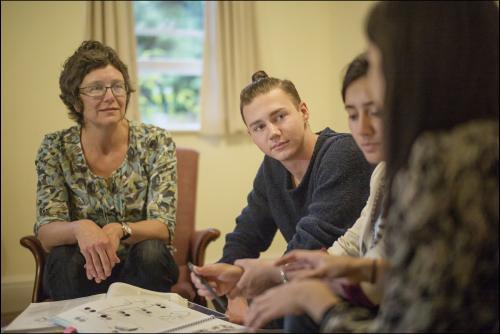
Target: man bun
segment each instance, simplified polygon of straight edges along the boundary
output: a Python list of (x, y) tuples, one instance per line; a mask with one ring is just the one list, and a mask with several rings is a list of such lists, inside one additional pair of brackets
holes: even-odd
[(269, 77), (265, 71), (259, 70), (253, 74), (251, 78), (252, 78), (252, 83), (257, 81), (261, 79), (268, 78), (270, 78)]

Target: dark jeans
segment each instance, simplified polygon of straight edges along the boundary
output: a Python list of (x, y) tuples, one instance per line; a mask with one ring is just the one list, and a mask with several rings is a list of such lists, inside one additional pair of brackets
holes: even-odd
[(168, 292), (178, 279), (179, 271), (174, 259), (164, 243), (158, 240), (145, 240), (132, 246), (126, 256), (120, 258), (120, 262), (114, 266), (110, 277), (98, 284), (93, 280), (88, 280), (84, 266), (85, 260), (79, 249), (78, 245), (59, 246), (52, 249), (46, 260), (43, 282), (45, 295), (54, 300), (59, 300), (77, 298), (106, 292), (110, 284), (114, 282), (123, 282), (154, 291)]
[(284, 317), (284, 333), (319, 333), (320, 326), (313, 321), (308, 315), (304, 314), (302, 315), (288, 315)]

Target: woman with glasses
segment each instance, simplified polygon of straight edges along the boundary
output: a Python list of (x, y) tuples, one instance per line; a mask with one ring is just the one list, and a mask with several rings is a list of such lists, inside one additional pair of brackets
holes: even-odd
[(34, 230), (45, 250), (49, 252), (45, 266), (44, 281), (45, 293), (54, 300), (74, 298), (105, 292), (111, 283), (118, 281), (157, 291), (168, 291), (178, 278), (178, 269), (172, 255), (172, 243), (175, 226), (176, 188), (176, 168), (175, 145), (170, 135), (161, 128), (128, 121), (125, 116), (132, 89), (127, 67), (119, 58), (114, 50), (96, 41), (85, 41), (65, 63), (60, 78), (60, 97), (69, 111), (69, 115), (78, 125), (45, 136), (37, 154), (36, 165), (38, 175), (37, 190), (37, 219)]

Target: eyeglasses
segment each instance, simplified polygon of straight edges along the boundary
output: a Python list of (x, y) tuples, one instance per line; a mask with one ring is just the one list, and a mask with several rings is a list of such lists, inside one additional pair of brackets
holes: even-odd
[(93, 85), (85, 87), (80, 87), (80, 93), (87, 96), (93, 97), (100, 98), (105, 96), (109, 87), (115, 97), (125, 96), (127, 94), (127, 90), (124, 83), (116, 83), (111, 86), (97, 85)]

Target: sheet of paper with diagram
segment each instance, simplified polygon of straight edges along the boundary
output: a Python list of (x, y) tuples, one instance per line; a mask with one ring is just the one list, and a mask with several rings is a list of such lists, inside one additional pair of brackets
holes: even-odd
[(48, 302), (32, 303), (6, 327), (2, 328), (2, 331), (7, 333), (10, 332), (40, 332), (44, 333), (51, 332), (61, 332), (61, 327), (57, 326), (51, 319), (57, 314), (66, 310), (88, 302), (105, 299), (106, 295), (103, 294), (96, 295), (74, 299)]
[(154, 295), (137, 295), (129, 296), (112, 297), (84, 304), (62, 313), (53, 318), (54, 322), (62, 326), (74, 326), (78, 332), (93, 332), (97, 333), (124, 332), (128, 333), (139, 332), (234, 332), (244, 331), (244, 327), (216, 318), (212, 315), (205, 314)]
[(117, 282), (110, 285), (106, 294), (101, 294), (75, 299), (37, 303), (32, 303), (10, 324), (2, 329), (3, 332), (34, 332), (38, 331), (42, 332), (55, 331), (61, 332), (61, 327), (56, 324), (53, 320), (56, 315), (75, 308), (81, 305), (98, 301), (106, 301), (111, 300), (117, 297), (125, 297), (152, 296), (161, 299), (161, 301), (176, 304), (183, 308), (188, 308), (188, 301), (176, 293), (157, 292), (141, 288), (124, 283)]
[(145, 289), (125, 283), (121, 282), (116, 282), (111, 284), (106, 294), (106, 298), (110, 298), (120, 296), (148, 295), (157, 296), (165, 299), (171, 302), (184, 306), (188, 306), (188, 300), (176, 293), (160, 292)]

